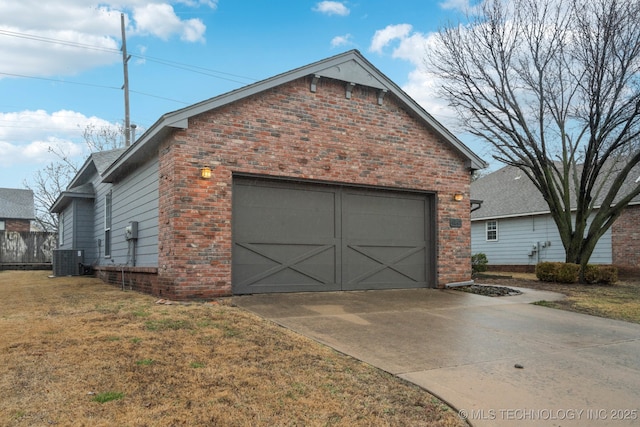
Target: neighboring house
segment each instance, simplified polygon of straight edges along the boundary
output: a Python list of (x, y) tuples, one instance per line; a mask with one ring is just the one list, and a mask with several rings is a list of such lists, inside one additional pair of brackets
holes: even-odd
[(98, 276), (109, 282), (167, 298), (184, 299), (248, 293), (426, 287), (438, 287), (471, 280), (469, 187), (471, 172), (487, 165), (358, 52), (349, 51), (164, 115), (124, 152), (94, 153), (50, 210), (62, 215), (63, 231), (59, 247), (84, 250), (84, 262), (92, 265)]
[(20, 189), (0, 188), (0, 231), (29, 232), (31, 229), (31, 221), (35, 219), (34, 195), (32, 190)]
[[(516, 265), (531, 271), (539, 261), (565, 261), (565, 252), (556, 226), (549, 212), (548, 206), (540, 193), (524, 173), (514, 167), (506, 166), (473, 182), (471, 186), (471, 198), (482, 201), (481, 208), (472, 212), (472, 253), (485, 253), (490, 266), (495, 269), (503, 267), (513, 269)], [(637, 197), (598, 242), (590, 260), (592, 264), (612, 264), (625, 268), (636, 268), (640, 263), (640, 198)], [(638, 174), (634, 174), (625, 185), (637, 185)]]

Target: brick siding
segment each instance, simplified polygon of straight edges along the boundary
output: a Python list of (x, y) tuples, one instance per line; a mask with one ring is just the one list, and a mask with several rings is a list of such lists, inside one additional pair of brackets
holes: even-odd
[(30, 232), (30, 224), (31, 224), (30, 220), (18, 219), (5, 219), (5, 231), (20, 232)]
[(640, 205), (634, 205), (626, 208), (620, 217), (615, 222), (612, 226), (612, 252), (613, 264), (624, 270), (635, 270), (639, 273), (640, 259)]
[[(179, 299), (216, 297), (231, 294), (232, 208), (232, 177), (234, 173), (247, 173), (268, 176), (437, 192), (437, 285), (470, 280), (470, 217), (469, 195), (470, 177), (463, 156), (401, 107), (392, 94), (387, 94), (382, 105), (378, 105), (376, 90), (356, 86), (350, 99), (346, 99), (344, 82), (322, 78), (315, 93), (310, 91), (310, 78), (302, 78), (189, 119), (189, 129), (175, 131), (159, 147), (159, 239), (158, 288), (162, 296)], [(199, 179), (199, 169), (206, 164), (213, 169), (211, 180)], [(460, 229), (449, 226), (451, 217), (463, 220)], [(464, 202), (452, 201), (455, 192), (464, 193)]]

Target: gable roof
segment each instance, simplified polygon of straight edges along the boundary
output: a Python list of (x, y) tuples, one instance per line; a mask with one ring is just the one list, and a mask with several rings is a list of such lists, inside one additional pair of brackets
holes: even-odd
[[(546, 214), (550, 212), (549, 207), (539, 191), (525, 174), (519, 169), (513, 166), (506, 166), (471, 183), (471, 198), (482, 201), (481, 208), (471, 213), (471, 220), (491, 219)], [(621, 194), (628, 194), (631, 190), (640, 180), (640, 167), (636, 167), (629, 176), (621, 188)], [(640, 196), (636, 196), (630, 204), (640, 204)], [(596, 207), (600, 202), (596, 198)]]
[(105, 171), (104, 182), (113, 182), (156, 153), (158, 145), (172, 129), (187, 129), (189, 118), (284, 84), (303, 77), (314, 76), (309, 90), (315, 91), (315, 83), (322, 78), (330, 78), (378, 89), (379, 102), (383, 102), (385, 96), (392, 94), (417, 118), (437, 133), (466, 159), (467, 165), (470, 169), (479, 169), (486, 168), (487, 164), (411, 98), (399, 87), (377, 69), (356, 50), (352, 50), (281, 74), (164, 115), (153, 125), (113, 164)]
[(93, 199), (95, 196), (95, 191), (91, 182), (92, 177), (96, 174), (102, 177), (105, 171), (125, 150), (125, 148), (120, 148), (91, 153), (83, 165), (68, 186), (67, 189), (60, 194), (50, 208), (50, 212), (55, 213), (60, 213), (70, 203), (72, 199), (80, 199), (78, 198)]
[(31, 220), (35, 219), (34, 195), (32, 190), (22, 189), (0, 188), (0, 218), (5, 219), (18, 219)]

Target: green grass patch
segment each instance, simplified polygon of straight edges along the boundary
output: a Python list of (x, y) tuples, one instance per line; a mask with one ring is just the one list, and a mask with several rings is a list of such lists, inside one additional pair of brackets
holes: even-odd
[(140, 317), (145, 318), (150, 316), (151, 314), (150, 312), (143, 308), (141, 309), (137, 309), (132, 312), (133, 315), (137, 317)]
[(135, 361), (136, 365), (143, 366), (149, 366), (155, 363), (156, 362), (152, 359), (143, 359), (141, 360)]
[(206, 366), (205, 363), (199, 362), (191, 362), (190, 365), (190, 367), (196, 369), (200, 368), (204, 368)]
[(99, 403), (105, 403), (110, 401), (119, 400), (123, 398), (124, 397), (124, 393), (120, 392), (116, 392), (110, 391), (109, 392), (99, 393), (94, 396), (92, 400)]
[(185, 320), (165, 319), (159, 320), (149, 320), (145, 322), (145, 329), (152, 331), (175, 330), (186, 330), (194, 328), (189, 321)]

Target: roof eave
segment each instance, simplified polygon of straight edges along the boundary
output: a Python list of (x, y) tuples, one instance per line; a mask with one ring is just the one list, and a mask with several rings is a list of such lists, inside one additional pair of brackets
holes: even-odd
[(382, 73), (356, 50), (351, 50), (344, 53), (280, 74), (179, 110), (165, 114), (153, 125), (116, 161), (106, 169), (103, 175), (103, 182), (114, 182), (122, 175), (126, 174), (131, 165), (146, 157), (156, 149), (162, 138), (174, 129), (187, 129), (189, 118), (268, 90), (294, 80), (312, 75), (318, 78), (322, 77), (339, 79), (349, 73), (350, 61), (356, 61), (367, 73), (356, 73), (356, 83), (392, 93), (422, 120), (439, 134), (466, 158), (466, 167), (471, 170), (487, 168), (488, 164), (474, 153), (393, 82)]
[(94, 199), (96, 194), (85, 192), (81, 193), (69, 191), (63, 191), (54, 202), (50, 208), (48, 212), (55, 213), (59, 213), (63, 211), (73, 199)]

